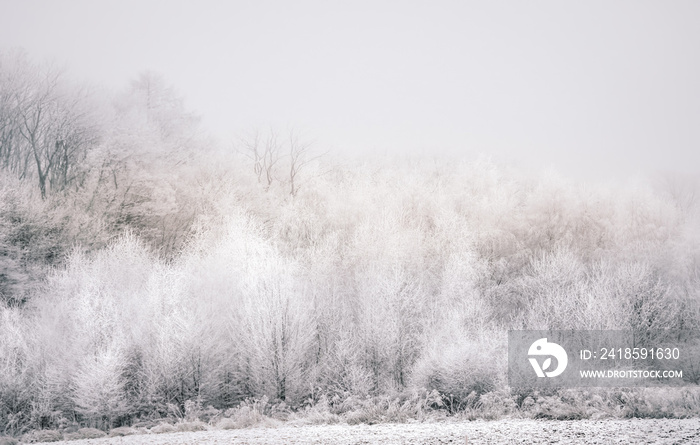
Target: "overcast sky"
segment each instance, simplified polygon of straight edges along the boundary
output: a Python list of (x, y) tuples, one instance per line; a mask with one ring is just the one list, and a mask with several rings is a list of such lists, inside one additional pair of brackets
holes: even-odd
[(529, 166), (552, 166), (573, 175), (624, 175), (661, 169), (700, 174), (700, 1), (397, 1), (188, 1), (0, 0), (0, 48), (24, 47), (35, 60), (50, 58), (68, 66), (70, 75), (119, 89), (144, 69), (159, 72), (186, 97), (188, 107), (202, 114), (206, 126), (223, 140), (254, 127), (296, 128), (323, 148), (349, 153), (387, 152), (483, 154)]

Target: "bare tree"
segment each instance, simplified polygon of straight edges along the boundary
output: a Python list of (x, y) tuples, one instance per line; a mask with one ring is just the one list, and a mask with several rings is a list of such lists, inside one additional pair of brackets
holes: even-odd
[(263, 167), (268, 189), (274, 179), (274, 174), (275, 168), (281, 157), (281, 148), (277, 141), (277, 135), (272, 130), (265, 143), (263, 162)]
[(700, 182), (695, 176), (676, 172), (659, 172), (654, 179), (655, 185), (660, 192), (668, 197), (683, 213), (687, 215), (697, 211), (700, 200)]
[(89, 123), (84, 106), (87, 91), (69, 87), (63, 79), (63, 72), (51, 66), (41, 67), (33, 65), (24, 56), (18, 56), (7, 67), (1, 66), (3, 87), (0, 96), (0, 165), (14, 172), (20, 179), (36, 177), (42, 198), (50, 191), (61, 191), (72, 185), (80, 185), (81, 166), (88, 149), (96, 141), (96, 133)]
[(259, 183), (265, 182), (267, 190), (271, 186), (275, 179), (275, 173), (276, 167), (282, 157), (281, 147), (279, 143), (277, 134), (272, 129), (264, 139), (257, 130), (252, 137), (241, 139), (241, 147), (240, 151), (247, 157), (253, 161), (253, 170), (257, 177)]
[(263, 170), (263, 154), (260, 147), (260, 137), (259, 132), (256, 131), (252, 138), (248, 139), (242, 139), (241, 143), (242, 145), (242, 153), (247, 157), (253, 161), (253, 170), (257, 177), (259, 184), (262, 180)]
[(19, 131), (20, 125), (20, 107), (18, 91), (22, 90), (27, 82), (27, 59), (25, 53), (20, 52), (11, 54), (0, 54), (0, 166), (14, 173), (21, 178), (26, 177), (30, 159), (30, 153), (25, 149), (22, 136)]
[(313, 144), (310, 142), (301, 142), (292, 130), (289, 137), (289, 155), (290, 159), (289, 168), (289, 177), (290, 195), (295, 197), (300, 187), (299, 180), (299, 173), (315, 160), (323, 156), (325, 153), (320, 154), (315, 156), (311, 156), (311, 149)]

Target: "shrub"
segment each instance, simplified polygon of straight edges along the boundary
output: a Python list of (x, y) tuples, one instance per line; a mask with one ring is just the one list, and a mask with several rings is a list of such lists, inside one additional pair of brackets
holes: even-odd
[(205, 408), (203, 408), (200, 400), (195, 401), (191, 400), (187, 400), (184, 404), (184, 420), (189, 421), (198, 421), (209, 422), (216, 419), (221, 416), (222, 412), (210, 405)]
[(590, 417), (584, 407), (573, 405), (563, 400), (557, 396), (547, 396), (538, 401), (538, 406), (534, 418), (539, 419), (570, 420), (578, 420)]
[(629, 418), (685, 418), (696, 417), (700, 409), (700, 394), (695, 390), (687, 388), (637, 388), (617, 391), (611, 394), (612, 403), (617, 403), (620, 408), (619, 416)]
[(94, 428), (80, 428), (77, 433), (81, 435), (81, 438), (87, 439), (91, 439), (98, 438), (106, 436), (106, 433), (98, 429)]
[(109, 436), (112, 437), (119, 437), (133, 435), (139, 433), (136, 429), (128, 427), (119, 427), (111, 430), (110, 429)]
[(293, 413), (290, 417), (290, 419), (302, 424), (309, 424), (313, 425), (320, 424), (333, 424), (341, 421), (341, 417), (338, 415), (332, 412), (327, 397), (321, 396), (318, 402), (305, 408), (297, 413)]
[(70, 432), (64, 433), (64, 440), (94, 439), (104, 437), (108, 434), (98, 429), (94, 428), (82, 428), (74, 432)]
[(437, 391), (441, 396), (441, 402), (432, 407), (445, 409), (452, 414), (468, 408), (475, 408), (480, 396), (493, 390), (499, 386), (503, 379), (503, 370), (500, 362), (496, 359), (503, 351), (497, 335), (493, 335), (490, 339), (485, 336), (477, 337), (472, 340), (466, 339), (464, 333), (453, 327), (450, 337), (454, 340), (449, 340), (441, 335), (435, 337), (433, 346), (419, 361), (414, 372), (413, 382), (418, 386)]
[(148, 429), (152, 428), (158, 425), (159, 424), (155, 421), (149, 420), (144, 420), (133, 423), (132, 426), (133, 428)]
[(269, 405), (267, 396), (260, 399), (248, 399), (241, 403), (238, 407), (227, 410), (224, 414), (225, 418), (220, 421), (217, 426), (223, 429), (234, 429), (247, 428), (264, 422), (270, 418), (266, 413), (272, 412), (272, 407)]
[(204, 431), (209, 430), (207, 426), (204, 422), (198, 421), (183, 421), (175, 424), (174, 426), (176, 431), (181, 432), (189, 432)]
[[(362, 400), (357, 400), (353, 407), (344, 413), (344, 418), (348, 424), (358, 424), (363, 423), (368, 424), (389, 423), (404, 423), (410, 420), (423, 418), (425, 411), (429, 409), (431, 397), (436, 394), (423, 391), (410, 394), (397, 395), (393, 397), (389, 396), (379, 396)], [(350, 402), (345, 406), (351, 406)]]
[(516, 409), (516, 404), (513, 398), (507, 390), (500, 389), (481, 395), (473, 408), (467, 410), (467, 414), (470, 419), (479, 418), (489, 420), (495, 420), (507, 415), (514, 413)]
[(158, 425), (151, 428), (149, 432), (157, 434), (171, 433), (176, 431), (174, 426), (170, 424), (166, 423), (162, 423)]
[(62, 440), (62, 435), (59, 431), (53, 430), (35, 430), (26, 434), (21, 437), (21, 441), (25, 443), (55, 442)]

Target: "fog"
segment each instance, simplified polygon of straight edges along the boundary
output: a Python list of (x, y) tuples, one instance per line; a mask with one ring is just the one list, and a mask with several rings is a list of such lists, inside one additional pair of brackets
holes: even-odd
[[(698, 3), (592, 2), (577, 5), (546, 2), (395, 4), (302, 2), (0, 2), (0, 445), (169, 432), (203, 432), (192, 441), (204, 444), (212, 431), (277, 425), (272, 442), (289, 426), (342, 424), (346, 440), (354, 434), (351, 425), (395, 423), (403, 438), (413, 422), (492, 420), (486, 441), (515, 439), (529, 420), (572, 420), (537, 437), (600, 441), (600, 437), (690, 440), (700, 409), (700, 199)], [(574, 330), (627, 332), (617, 350), (605, 340), (600, 356), (605, 366), (577, 371), (573, 358), (588, 360), (555, 334)], [(637, 381), (608, 380), (592, 371), (643, 372)], [(577, 433), (590, 421), (599, 425), (585, 438)], [(688, 418), (684, 428), (657, 423)], [(613, 419), (644, 418), (622, 427)], [(661, 360), (660, 351), (678, 351)]]
[(518, 2), (376, 2), (267, 1), (207, 2), (123, 1), (115, 2), (67, 1), (4, 1), (0, 1), (0, 44), (4, 49), (21, 47), (38, 60), (51, 59), (68, 69), (72, 76), (117, 89), (144, 69), (158, 72), (181, 92), (190, 108), (202, 114), (204, 126), (225, 144), (253, 128), (294, 129), (322, 150), (349, 155), (413, 153), (465, 157), (482, 155), (527, 168), (551, 168), (577, 178), (620, 179), (661, 170), (697, 175), (700, 163), (700, 97), (699, 4), (695, 2)]

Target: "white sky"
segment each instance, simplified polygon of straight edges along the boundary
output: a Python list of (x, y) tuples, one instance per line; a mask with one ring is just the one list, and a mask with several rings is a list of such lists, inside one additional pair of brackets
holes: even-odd
[(188, 107), (203, 115), (205, 125), (224, 140), (253, 127), (296, 128), (323, 148), (349, 153), (387, 152), (485, 154), (533, 167), (552, 165), (567, 174), (578, 176), (624, 175), (661, 169), (700, 174), (700, 1), (411, 1), (110, 1), (76, 0), (64, 1), (0, 0), (0, 48), (24, 47), (35, 60), (50, 58), (67, 65), (72, 76), (120, 88), (144, 69), (159, 72), (186, 97)]

